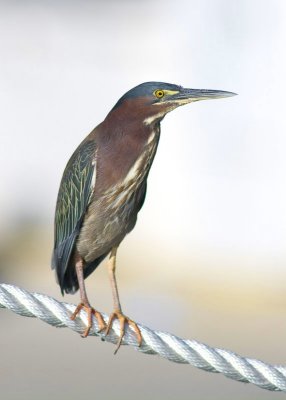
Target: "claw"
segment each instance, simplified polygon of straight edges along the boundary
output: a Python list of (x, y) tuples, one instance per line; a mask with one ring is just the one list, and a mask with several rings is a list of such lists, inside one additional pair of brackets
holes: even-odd
[(80, 303), (76, 308), (74, 312), (69, 319), (74, 320), (76, 317), (78, 315), (83, 308), (87, 313), (87, 316), (88, 324), (85, 330), (81, 336), (84, 338), (87, 337), (89, 333), (92, 326), (92, 316), (93, 314), (96, 318), (98, 322), (99, 327), (98, 332), (101, 332), (104, 328), (105, 330), (106, 325), (100, 312), (99, 312), (92, 307), (88, 304), (82, 303)]
[(120, 325), (120, 334), (114, 354), (116, 354), (120, 347), (125, 333), (125, 323), (126, 323), (131, 326), (134, 330), (137, 337), (138, 345), (140, 347), (142, 343), (142, 335), (140, 330), (138, 326), (134, 321), (127, 317), (120, 311), (114, 311), (110, 316), (105, 332), (105, 335), (108, 335), (112, 326), (114, 320), (118, 318)]

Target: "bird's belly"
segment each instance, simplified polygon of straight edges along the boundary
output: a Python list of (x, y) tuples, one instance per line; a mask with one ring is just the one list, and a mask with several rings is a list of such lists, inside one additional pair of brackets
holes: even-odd
[(119, 195), (115, 196), (112, 200), (108, 197), (104, 197), (91, 203), (81, 229), (77, 242), (77, 249), (80, 255), (84, 258), (86, 262), (91, 262), (102, 255), (109, 251), (114, 247), (119, 245), (127, 233), (133, 229), (135, 225), (139, 209), (137, 206), (138, 193), (125, 193), (123, 192)]
[(159, 128), (156, 129), (146, 145), (144, 151), (136, 161), (123, 180), (116, 185), (111, 187), (105, 192), (99, 195), (95, 192), (94, 197), (90, 204), (84, 219), (77, 242), (76, 246), (79, 253), (87, 262), (92, 262), (97, 258), (104, 254), (108, 253), (114, 247), (118, 246), (125, 236), (128, 233), (134, 228), (138, 213), (144, 201), (146, 190), (146, 182), (147, 176), (157, 149), (158, 142)]

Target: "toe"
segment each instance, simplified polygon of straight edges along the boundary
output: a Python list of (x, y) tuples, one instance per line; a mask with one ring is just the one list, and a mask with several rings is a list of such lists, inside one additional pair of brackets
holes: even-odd
[(105, 331), (105, 335), (108, 335), (112, 326), (114, 319), (118, 319), (120, 327), (120, 332), (119, 337), (116, 348), (114, 354), (116, 354), (120, 347), (125, 333), (125, 323), (132, 327), (136, 335), (138, 343), (139, 348), (140, 347), (142, 343), (142, 337), (140, 329), (134, 321), (130, 319), (120, 312), (117, 312), (117, 311), (112, 313), (109, 319), (107, 327)]

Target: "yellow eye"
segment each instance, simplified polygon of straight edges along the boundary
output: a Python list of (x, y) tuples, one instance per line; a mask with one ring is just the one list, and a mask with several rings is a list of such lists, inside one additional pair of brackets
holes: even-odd
[(154, 95), (158, 98), (162, 98), (164, 95), (164, 91), (160, 89), (158, 91), (157, 89), (154, 93)]

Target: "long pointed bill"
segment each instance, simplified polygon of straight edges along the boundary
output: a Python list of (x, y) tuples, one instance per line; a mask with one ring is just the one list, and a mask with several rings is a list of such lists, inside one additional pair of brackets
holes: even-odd
[(218, 90), (198, 89), (183, 89), (185, 88), (181, 89), (179, 93), (175, 94), (172, 98), (173, 101), (174, 99), (177, 103), (182, 104), (203, 100), (217, 99), (229, 97), (237, 95), (236, 94), (236, 93)]

